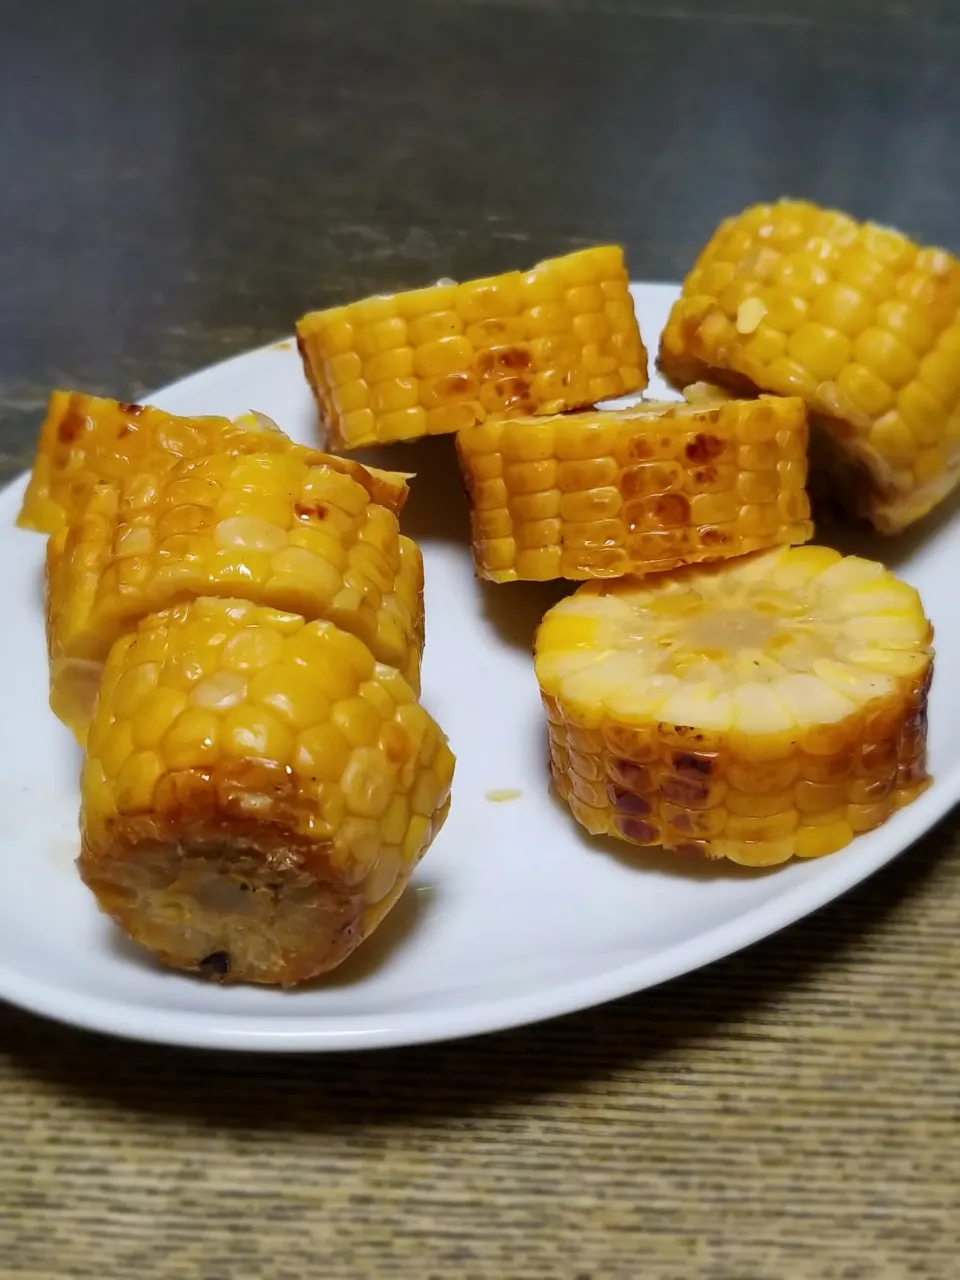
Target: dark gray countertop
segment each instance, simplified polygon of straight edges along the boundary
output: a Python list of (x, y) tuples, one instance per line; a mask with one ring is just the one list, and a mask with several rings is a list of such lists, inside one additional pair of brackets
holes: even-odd
[[(765, 196), (803, 194), (960, 250), (960, 4), (877, 0), (637, 0), (167, 0), (0, 0), (0, 465), (8, 474), (25, 464), (52, 384), (135, 398), (187, 371), (289, 331), (299, 311), (377, 290), (506, 269), (591, 241), (623, 241), (635, 277), (678, 280), (719, 217)], [(868, 884), (777, 938), (663, 989), (546, 1026), (460, 1045), (326, 1061), (240, 1060), (106, 1043), (0, 1007), (0, 1274), (34, 1280), (144, 1276), (173, 1280), (430, 1277), (584, 1280), (948, 1280), (957, 1274), (960, 884), (954, 819)]]

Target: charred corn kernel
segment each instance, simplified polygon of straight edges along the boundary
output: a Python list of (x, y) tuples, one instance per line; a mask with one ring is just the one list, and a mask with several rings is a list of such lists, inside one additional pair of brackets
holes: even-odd
[[(294, 984), (335, 967), (368, 935), (398, 896), (446, 817), (454, 761), (443, 735), (415, 701), (415, 693), (396, 671), (380, 664), (363, 644), (328, 621), (314, 621), (236, 600), (202, 598), (149, 616), (114, 644), (107, 661), (83, 770), (80, 873), (103, 907), (132, 937), (170, 965), (224, 981)], [(406, 728), (405, 714), (414, 707), (431, 731), (418, 738)], [(322, 683), (319, 670), (338, 670), (343, 687), (332, 697)], [(360, 714), (373, 721), (354, 736), (349, 727)], [(218, 682), (231, 696), (211, 699), (207, 691)], [(378, 691), (375, 700), (361, 697), (371, 687)]]
[(296, 326), (305, 372), (315, 394), (331, 447), (346, 449), (460, 430), (506, 414), (557, 413), (646, 387), (647, 359), (635, 318), (621, 249), (600, 246), (541, 263), (532, 270), (375, 298), (304, 316)]
[[(139, 474), (150, 477), (172, 469), (180, 459), (193, 459), (217, 452), (285, 451), (293, 446), (275, 423), (263, 413), (247, 413), (233, 421), (218, 417), (177, 417), (156, 408), (55, 390), (39, 436), (34, 464), (18, 520), (20, 526), (55, 534), (80, 516), (96, 484), (127, 481)], [(366, 487), (373, 500), (398, 513), (407, 499), (407, 476), (366, 468), (344, 458), (327, 462)]]
[[(82, 741), (101, 664), (114, 641), (149, 613), (197, 596), (237, 596), (334, 622), (366, 643), (378, 660), (397, 666), (416, 689), (423, 642), (423, 564), (418, 546), (399, 534), (396, 515), (374, 501), (366, 485), (338, 460), (290, 444), (282, 452), (219, 453), (150, 472), (143, 465), (128, 482), (96, 486), (80, 518), (51, 538), (48, 549), (47, 631), (51, 670), (51, 706)], [(248, 652), (244, 646), (267, 643), (272, 633), (256, 630), (239, 637), (227, 656), (227, 669), (245, 674), (252, 665), (269, 663), (270, 656)]]
[(771, 550), (710, 566), (695, 566), (648, 579), (586, 584), (547, 612), (536, 639), (536, 671), (548, 720), (552, 779), (577, 820), (593, 834), (607, 833), (640, 845), (660, 845), (681, 855), (724, 857), (752, 867), (832, 853), (916, 797), (928, 783), (925, 760), (927, 698), (932, 672), (931, 628), (916, 591), (873, 562), (817, 546)]
[(802, 543), (813, 534), (806, 489), (807, 414), (802, 400), (763, 396), (754, 401), (706, 400), (698, 396), (695, 403), (647, 403), (623, 410), (488, 422), (458, 434), (457, 447), (471, 505), (473, 551), (478, 574), (491, 580), (615, 577), (666, 570), (685, 563), (729, 557), (779, 544)]
[(881, 532), (894, 533), (928, 513), (960, 479), (960, 442), (950, 423), (960, 415), (960, 261), (941, 250), (921, 248), (895, 232), (802, 202), (784, 201), (755, 207), (722, 223), (694, 266), (673, 309), (661, 341), (659, 364), (677, 386), (703, 379), (722, 381), (741, 393), (753, 388), (807, 399), (817, 429), (830, 439), (816, 456), (833, 472), (838, 497), (867, 516)]

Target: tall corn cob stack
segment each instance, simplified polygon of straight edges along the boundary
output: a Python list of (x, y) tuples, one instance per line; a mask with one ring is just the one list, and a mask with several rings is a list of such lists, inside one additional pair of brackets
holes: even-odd
[(132, 936), (169, 964), (220, 980), (293, 984), (337, 966), (391, 908), (446, 817), (454, 760), (442, 734), (397, 670), (377, 663), (364, 643), (331, 624), (238, 601), (201, 599), (151, 616), (114, 645), (106, 666), (83, 772), (81, 875), (103, 906)]
[(423, 639), (422, 560), (417, 544), (399, 534), (396, 514), (407, 496), (406, 478), (294, 445), (260, 414), (239, 420), (178, 418), (157, 410), (57, 392), (45, 423), (19, 523), (48, 532), (47, 625), (53, 707), (83, 742), (96, 704), (84, 769), (81, 872), (105, 909), (165, 962), (220, 980), (290, 984), (337, 965), (385, 916), (445, 818), (454, 761), (441, 732), (416, 701)]
[(840, 470), (840, 488), (882, 532), (893, 533), (925, 515), (953, 488), (960, 476), (960, 261), (940, 249), (918, 247), (899, 233), (800, 201), (757, 206), (721, 224), (686, 280), (662, 338), (659, 357), (662, 370), (679, 386), (702, 378), (804, 398), (818, 418), (829, 463)]
[(302, 317), (296, 329), (305, 372), (315, 394), (331, 447), (345, 449), (454, 432), (497, 417), (527, 413), (556, 413), (642, 389), (647, 385), (647, 358), (636, 321), (621, 248), (597, 247), (540, 263), (527, 273), (514, 272), (460, 284), (442, 284), (410, 292), (372, 298)]
[(102, 664), (115, 640), (145, 616), (185, 599), (201, 596), (242, 597), (312, 619), (325, 618), (362, 639), (378, 660), (397, 667), (417, 690), (423, 641), (423, 565), (418, 546), (400, 534), (396, 514), (374, 501), (378, 486), (358, 464), (349, 464), (356, 475), (344, 474), (341, 461), (285, 442), (281, 451), (220, 452), (153, 466), (149, 455), (123, 483), (97, 486), (79, 517), (49, 540), (48, 555), (47, 631), (51, 670), (51, 706), (82, 740)]
[(686, 563), (733, 556), (783, 543), (800, 543), (812, 536), (806, 486), (807, 413), (801, 400), (765, 396), (753, 401), (716, 401), (697, 404), (645, 403), (626, 410), (490, 421), (457, 434), (457, 446), (471, 507), (473, 551), (478, 574), (493, 581), (599, 578), (664, 571)]
[(536, 640), (536, 671), (549, 723), (551, 767), (555, 785), (579, 822), (593, 834), (608, 833), (640, 845), (662, 844), (667, 850), (761, 866), (834, 852), (917, 796), (928, 782), (925, 766), (926, 706), (932, 670), (931, 630), (916, 592), (874, 563), (819, 547), (782, 549), (646, 579), (587, 584), (547, 613)]

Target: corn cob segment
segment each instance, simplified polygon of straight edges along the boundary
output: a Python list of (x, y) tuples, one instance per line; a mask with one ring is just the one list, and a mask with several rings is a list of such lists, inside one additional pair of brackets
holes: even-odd
[(171, 467), (178, 458), (200, 456), (255, 435), (260, 448), (268, 447), (263, 438), (266, 433), (282, 447), (287, 438), (267, 419), (259, 420), (252, 415), (237, 423), (222, 417), (179, 418), (152, 407), (125, 403), (75, 392), (54, 391), (40, 432), (34, 466), (18, 519), (20, 526), (54, 534), (79, 514), (96, 484), (122, 479), (134, 473), (145, 457), (165, 454)]
[(960, 261), (941, 249), (918, 247), (899, 233), (800, 201), (757, 206), (721, 224), (686, 280), (661, 340), (659, 366), (678, 386), (699, 380), (724, 381), (740, 394), (751, 388), (805, 398), (840, 467), (840, 490), (881, 532), (893, 533), (925, 515), (954, 487), (960, 475)]
[(875, 563), (816, 546), (780, 548), (716, 565), (688, 568), (647, 580), (588, 584), (547, 612), (536, 641), (536, 671), (549, 723), (551, 770), (556, 789), (586, 830), (677, 852), (762, 866), (835, 852), (915, 798), (929, 784), (925, 766), (926, 706), (932, 671), (931, 629), (916, 591)]
[[(284, 451), (293, 446), (277, 425), (265, 415), (253, 412), (234, 420), (218, 417), (179, 417), (150, 406), (124, 403), (74, 392), (54, 391), (40, 432), (34, 465), (18, 519), (18, 525), (53, 535), (79, 517), (97, 484), (125, 481), (144, 468), (155, 471), (172, 469), (180, 459), (192, 459), (218, 452)], [(326, 460), (366, 487), (374, 500), (399, 514), (409, 491), (404, 475), (364, 468), (347, 459)]]
[(380, 296), (304, 316), (297, 325), (298, 343), (307, 377), (316, 396), (330, 447), (347, 449), (458, 431), (503, 414), (556, 413), (642, 389), (647, 385), (647, 358), (637, 325), (621, 248), (600, 246), (546, 261), (526, 273), (514, 272), (460, 284), (450, 283), (394, 295)]
[(417, 544), (400, 535), (395, 514), (372, 500), (367, 488), (322, 455), (290, 445), (283, 452), (220, 453), (155, 471), (142, 467), (123, 485), (98, 485), (80, 519), (51, 538), (48, 548), (47, 636), (51, 668), (51, 706), (82, 740), (101, 666), (114, 641), (148, 614), (198, 596), (235, 597), (329, 621), (362, 639), (378, 660), (398, 668), (417, 690), (423, 641), (423, 563)]
[(807, 420), (802, 400), (763, 396), (757, 400), (641, 404), (630, 409), (488, 422), (457, 434), (457, 447), (471, 507), (473, 553), (479, 576), (498, 582), (560, 578), (583, 579), (659, 572), (687, 563), (733, 556), (779, 544), (805, 542), (812, 534), (806, 482)]
[(240, 601), (200, 599), (148, 617), (114, 644), (107, 662), (83, 772), (80, 873), (107, 913), (165, 963), (215, 980), (291, 984), (309, 979), (339, 964), (380, 923), (446, 818), (454, 760), (443, 735), (396, 670), (377, 663), (363, 642), (325, 621), (314, 622)]

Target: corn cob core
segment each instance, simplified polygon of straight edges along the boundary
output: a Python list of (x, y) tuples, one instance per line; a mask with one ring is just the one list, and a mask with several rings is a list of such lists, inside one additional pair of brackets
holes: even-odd
[[(198, 458), (216, 452), (242, 453), (296, 449), (270, 418), (254, 411), (232, 420), (219, 417), (179, 417), (155, 408), (72, 392), (54, 391), (40, 431), (35, 459), (17, 523), (21, 526), (53, 535), (80, 517), (97, 484), (124, 481), (144, 470), (156, 473), (173, 468), (180, 459)], [(399, 514), (408, 494), (406, 477), (315, 453), (367, 488), (373, 500)]]
[(48, 550), (47, 630), (51, 667), (51, 706), (82, 740), (102, 663), (114, 641), (149, 613), (197, 596), (242, 596), (256, 603), (297, 612), (310, 619), (325, 618), (362, 639), (378, 660), (397, 667), (417, 690), (423, 641), (423, 563), (418, 546), (400, 534), (395, 514), (373, 501), (367, 488), (322, 455), (288, 445), (282, 452), (220, 453), (153, 471), (145, 466), (121, 485), (98, 485), (79, 520), (51, 538)]
[(776, 549), (714, 566), (690, 568), (646, 580), (588, 584), (547, 612), (536, 641), (536, 671), (548, 717), (552, 779), (578, 821), (593, 834), (607, 833), (637, 844), (757, 866), (834, 852), (914, 798), (925, 788), (926, 701), (932, 672), (931, 629), (915, 591), (876, 563), (812, 546)]
[[(818, 416), (834, 450), (861, 473), (856, 493), (863, 513), (883, 532), (893, 533), (926, 514), (952, 489), (960, 475), (960, 261), (940, 249), (918, 247), (899, 233), (800, 201), (757, 206), (721, 224), (686, 280), (661, 340), (659, 366), (678, 386), (704, 378), (730, 381), (737, 390), (753, 387), (783, 395), (801, 395)], [(849, 475), (842, 476), (843, 487), (850, 501)]]
[(107, 662), (83, 770), (80, 873), (103, 907), (129, 934), (168, 964), (222, 980), (288, 984), (306, 980), (339, 964), (385, 916), (446, 817), (454, 760), (444, 737), (398, 672), (376, 662), (363, 642), (332, 625), (238, 601), (201, 599), (149, 617), (115, 643)]
[(298, 342), (306, 374), (316, 396), (331, 446), (346, 449), (457, 431), (502, 414), (556, 413), (644, 388), (647, 384), (647, 358), (636, 321), (621, 248), (598, 247), (542, 262), (530, 271), (376, 297), (304, 316), (297, 325)]
[(623, 410), (488, 422), (457, 434), (457, 446), (471, 508), (473, 550), (478, 575), (494, 581), (613, 577), (661, 571), (686, 563), (733, 556), (783, 543), (802, 543), (812, 535), (806, 480), (807, 420), (803, 401), (764, 396), (757, 400), (643, 404)]

